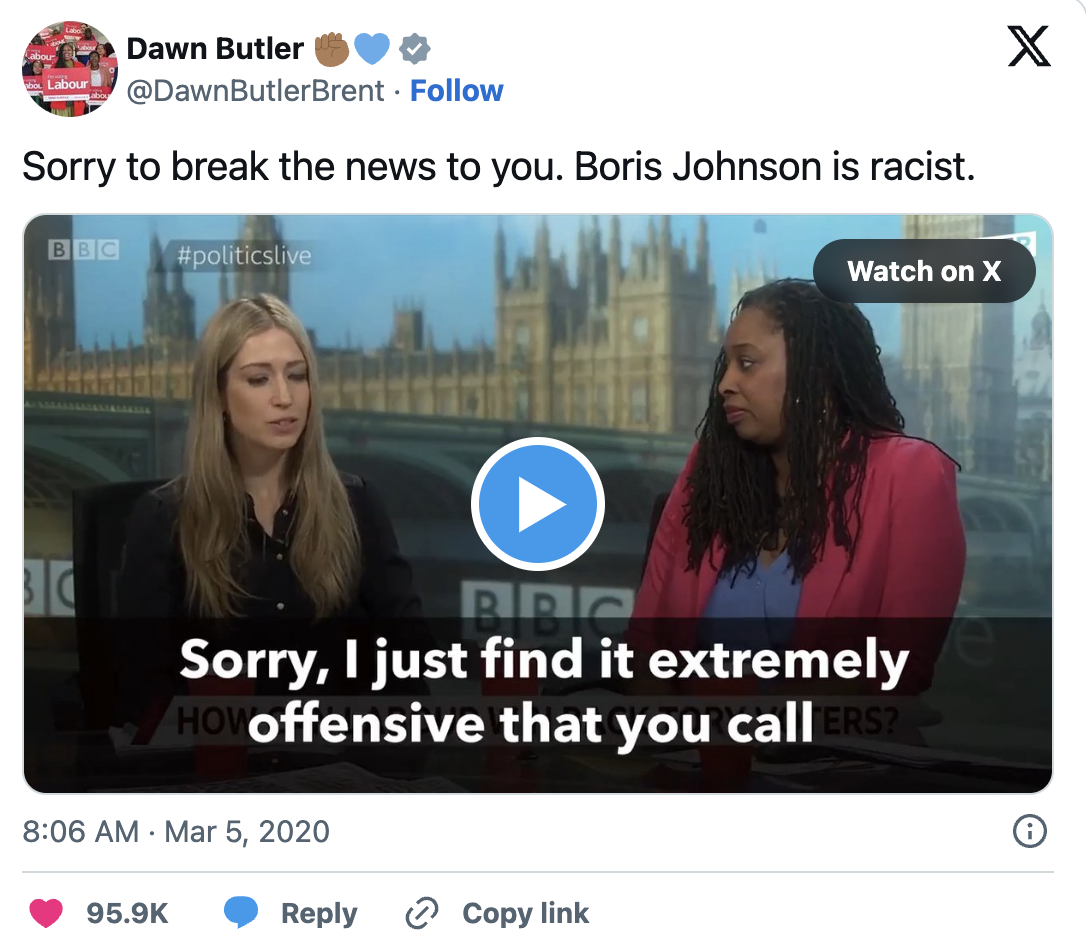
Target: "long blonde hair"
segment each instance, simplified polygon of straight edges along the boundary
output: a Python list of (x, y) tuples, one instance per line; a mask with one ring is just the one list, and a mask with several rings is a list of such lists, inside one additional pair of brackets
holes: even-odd
[(232, 301), (214, 314), (201, 335), (194, 364), (192, 401), (178, 519), (179, 541), (186, 573), (186, 599), (190, 609), (204, 617), (219, 618), (240, 614), (238, 601), (247, 595), (238, 580), (238, 567), (248, 557), (247, 497), (228, 443), (223, 396), (228, 369), (248, 337), (278, 327), (290, 334), (306, 360), (310, 393), (309, 412), (304, 430), (288, 457), (287, 474), (296, 498), (296, 511), (290, 530), (290, 565), (300, 585), (311, 600), (318, 618), (333, 614), (348, 602), (361, 571), (361, 544), (347, 491), (329, 455), (324, 436), (316, 359), (309, 336), (299, 319), (283, 302), (269, 294)]

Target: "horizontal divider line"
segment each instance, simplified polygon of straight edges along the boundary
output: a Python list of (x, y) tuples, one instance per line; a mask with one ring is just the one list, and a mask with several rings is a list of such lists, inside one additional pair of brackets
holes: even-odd
[(640, 871), (542, 870), (403, 870), (251, 870), (234, 870), (53, 870), (23, 870), (22, 874), (302, 874), (506, 874), (661, 874), (665, 875), (714, 874), (1054, 874), (1053, 870), (837, 870), (687, 870), (677, 871), (655, 870)]

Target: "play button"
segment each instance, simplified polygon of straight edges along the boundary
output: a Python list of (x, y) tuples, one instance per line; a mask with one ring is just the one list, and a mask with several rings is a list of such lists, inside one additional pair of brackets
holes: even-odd
[(555, 439), (536, 437), (510, 443), (492, 455), (479, 472), (472, 491), (472, 518), (481, 540), (494, 555), (508, 564), (524, 570), (541, 571), (555, 569), (575, 560), (588, 550), (602, 528), (605, 506), (602, 483), (596, 471), (584, 455), (568, 444)]
[(520, 477), (519, 482), (519, 531), (522, 531), (553, 513), (561, 508), (567, 505)]

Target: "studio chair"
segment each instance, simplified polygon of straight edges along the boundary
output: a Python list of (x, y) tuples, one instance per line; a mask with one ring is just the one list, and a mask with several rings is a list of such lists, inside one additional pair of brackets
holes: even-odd
[(79, 490), (73, 492), (73, 571), (76, 641), (79, 664), (78, 683), (86, 728), (100, 730), (109, 727), (115, 698), (118, 660), (110, 627), (112, 617), (116, 615), (116, 585), (121, 565), (127, 522), (136, 501), (145, 493), (165, 483), (161, 480), (112, 483)]

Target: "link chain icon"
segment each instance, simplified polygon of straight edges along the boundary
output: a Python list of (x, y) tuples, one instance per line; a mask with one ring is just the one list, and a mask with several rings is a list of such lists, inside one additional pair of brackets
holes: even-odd
[[(432, 897), (422, 897), (407, 912), (405, 918), (408, 926), (414, 929), (421, 929), (426, 927), (431, 919), (435, 918), (438, 912), (438, 905)], [(424, 904), (427, 906), (421, 906), (417, 914), (414, 908)]]

